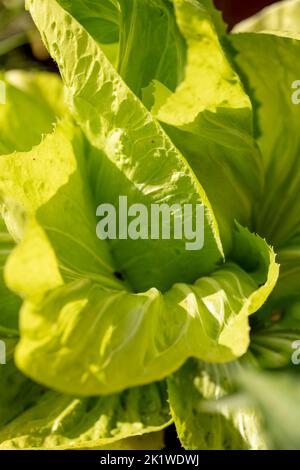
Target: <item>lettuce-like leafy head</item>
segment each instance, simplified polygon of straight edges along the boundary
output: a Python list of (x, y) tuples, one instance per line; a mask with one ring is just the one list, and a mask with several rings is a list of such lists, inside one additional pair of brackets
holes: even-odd
[[(243, 407), (233, 411), (221, 403), (216, 416), (206, 415), (196, 402), (222, 398), (247, 380), (231, 378), (241, 366), (237, 361), (231, 368), (227, 363), (253, 354), (256, 365), (264, 361), (256, 352), (265, 336), (260, 323), (250, 331), (250, 315), (261, 318), (265, 301), (267, 314), (285, 297), (285, 276), (292, 277), (288, 299), (298, 297), (297, 282), (289, 263), (298, 240), (297, 206), (288, 211), (284, 225), (280, 218), (286, 206), (281, 197), (291, 175), (285, 163), (297, 166), (297, 137), (284, 149), (284, 163), (278, 158), (283, 147), (281, 123), (276, 123), (276, 113), (267, 84), (271, 69), (275, 75), (277, 60), (267, 66), (267, 59), (274, 49), (282, 52), (282, 59), (287, 65), (286, 83), (294, 74), (299, 41), (286, 35), (256, 34), (226, 35), (225, 26), (210, 0), (81, 1), (53, 0), (27, 0), (27, 6), (53, 59), (58, 65), (62, 81), (51, 75), (5, 75), (8, 82), (7, 104), (0, 112), (4, 135), (0, 137), (0, 205), (1, 211), (0, 260), (4, 275), (0, 280), (0, 333), (11, 342), (9, 370), (15, 381), (14, 394), (29, 386), (32, 402), (19, 401), (16, 412), (0, 415), (2, 448), (112, 448), (118, 441), (155, 432), (159, 443), (162, 429), (170, 423), (170, 410), (185, 448), (267, 448), (268, 440), (262, 435), (262, 423), (253, 408)], [(127, 197), (128, 205), (201, 205), (204, 209), (204, 248), (194, 251), (186, 250), (187, 237), (164, 239), (113, 237), (104, 241), (96, 237), (96, 208), (103, 203), (115, 205), (120, 195)], [(34, 127), (27, 131), (20, 110), (29, 108)], [(284, 109), (296, 127), (297, 111), (284, 101)], [(295, 197), (298, 179), (295, 172), (287, 201)], [(278, 283), (279, 268), (272, 245), (278, 250), (284, 272)], [(189, 390), (192, 404), (185, 414), (185, 390)], [(221, 425), (211, 440), (211, 428), (216, 422)], [(10, 377), (3, 376), (3, 390)], [(230, 375), (230, 387), (226, 382), (226, 374)], [(274, 211), (280, 200), (279, 213)]]

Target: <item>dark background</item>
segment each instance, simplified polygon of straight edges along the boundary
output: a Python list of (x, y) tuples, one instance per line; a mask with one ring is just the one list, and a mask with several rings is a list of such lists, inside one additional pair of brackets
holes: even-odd
[(238, 22), (254, 14), (260, 10), (264, 7), (271, 4), (276, 2), (269, 0), (214, 0), (215, 5), (223, 12), (225, 21), (229, 24), (229, 27), (231, 27)]

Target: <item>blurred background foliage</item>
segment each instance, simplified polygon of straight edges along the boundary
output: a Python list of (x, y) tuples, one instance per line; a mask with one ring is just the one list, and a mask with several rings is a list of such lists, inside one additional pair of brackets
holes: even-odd
[(15, 69), (13, 68), (23, 69), (37, 68), (50, 69), (55, 67), (47, 52), (35, 27), (28, 13), (24, 8), (24, 0), (0, 0), (0, 69)]
[[(51, 60), (29, 15), (24, 8), (24, 0), (0, 0), (0, 69), (25, 69), (38, 68), (46, 70), (56, 70), (55, 63)], [(255, 13), (265, 6), (275, 2), (272, 0), (251, 0), (247, 1), (235, 0), (214, 0), (215, 4), (223, 13), (225, 21), (228, 23), (230, 28), (239, 21)]]

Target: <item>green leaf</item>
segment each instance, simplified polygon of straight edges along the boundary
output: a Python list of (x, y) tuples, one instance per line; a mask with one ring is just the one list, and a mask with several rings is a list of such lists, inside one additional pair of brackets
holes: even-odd
[(119, 10), (116, 6), (114, 0), (101, 0), (101, 3), (97, 0), (76, 0), (76, 2), (69, 0), (61, 0), (61, 5), (73, 16), (78, 20), (97, 42), (101, 44), (108, 44), (117, 43), (119, 38), (119, 27), (120, 17)]
[[(47, 137), (41, 145), (29, 154), (17, 154), (1, 158), (2, 189), (6, 188), (6, 198), (18, 197), (18, 203), (27, 208), (29, 220), (23, 240), (9, 260), (6, 271), (8, 285), (29, 299), (22, 310), (21, 327), (21, 342), (17, 350), (17, 360), (19, 367), (36, 380), (65, 392), (84, 394), (110, 393), (134, 385), (160, 379), (179, 367), (189, 355), (198, 355), (204, 359), (216, 361), (231, 358), (244, 353), (248, 346), (247, 316), (263, 303), (274, 283), (271, 273), (266, 285), (257, 290), (258, 284), (248, 275), (235, 265), (228, 265), (210, 277), (200, 279), (194, 286), (176, 285), (163, 296), (156, 288), (142, 294), (131, 294), (114, 277), (104, 261), (108, 255), (106, 243), (90, 237), (92, 220), (88, 223), (89, 206), (80, 171), (81, 155), (77, 153), (78, 168), (71, 144), (65, 137), (64, 125), (60, 125), (53, 136)], [(266, 271), (277, 269), (267, 245), (263, 245), (270, 258), (265, 263)], [(128, 357), (135, 357), (138, 351), (140, 360), (128, 371)], [(93, 274), (90, 252), (97, 256)], [(12, 225), (14, 213), (7, 211)], [(36, 194), (36, 184), (44, 190)], [(85, 214), (84, 223), (78, 218)], [(67, 128), (68, 136), (72, 136), (71, 130)], [(87, 274), (85, 262), (90, 267)], [(94, 239), (100, 246), (93, 246)], [(68, 267), (72, 261), (72, 272)], [(70, 241), (68, 233), (73, 235)]]
[(219, 11), (215, 5), (213, 0), (197, 0), (197, 2), (204, 6), (210, 14), (214, 24), (214, 26), (220, 38), (225, 35), (227, 27), (223, 19), (223, 15), (221, 11)]
[(281, 35), (287, 33), (300, 33), (300, 24), (299, 20), (300, 10), (300, 0), (283, 0), (267, 7), (255, 15), (241, 22), (234, 27), (233, 31), (237, 33), (240, 32), (266, 32), (266, 31)]
[[(179, 371), (168, 379), (168, 387), (171, 410), (181, 442), (185, 449), (192, 450), (259, 450), (267, 448), (261, 432), (259, 418), (253, 409), (242, 406), (237, 406), (233, 409), (222, 403), (221, 399), (235, 392), (235, 379), (241, 367), (238, 362), (226, 364), (210, 364), (190, 359)], [(219, 404), (217, 412), (204, 411), (203, 404), (207, 401), (215, 400)]]
[(7, 361), (5, 365), (0, 365), (0, 432), (7, 423), (14, 419), (35, 403), (45, 391), (41, 386), (33, 382), (18, 371), (14, 363), (12, 356), (17, 339), (16, 337), (1, 335), (1, 341), (5, 340), (6, 348)]
[[(265, 187), (263, 195), (258, 201), (256, 209), (256, 230), (276, 247), (281, 247), (298, 235), (300, 219), (299, 176), (299, 160), (298, 156), (300, 143), (299, 131), (300, 107), (293, 104), (292, 99), (293, 90), (292, 85), (300, 73), (298, 57), (300, 52), (300, 40), (266, 34), (243, 33), (231, 36), (231, 42), (238, 53), (235, 59), (247, 80), (256, 101), (259, 105), (257, 112), (260, 130), (260, 135), (258, 142), (263, 156), (265, 177)], [(270, 78), (276, 75), (277, 79), (269, 86)], [(279, 120), (278, 116), (285, 116)]]
[(300, 436), (299, 425), (300, 413), (298, 404), (300, 388), (298, 377), (292, 374), (276, 373), (270, 373), (247, 370), (241, 376), (241, 382), (248, 396), (252, 397), (252, 402), (263, 417), (263, 428), (270, 441), (268, 447), (278, 450), (296, 450), (300, 448)]
[[(156, 121), (121, 79), (93, 39), (71, 15), (62, 9), (58, 1), (52, 0), (46, 3), (38, 0), (28, 2), (32, 16), (45, 37), (51, 53), (59, 65), (68, 93), (70, 105), (78, 122), (85, 132), (90, 143), (101, 151), (93, 157), (97, 160), (93, 175), (99, 181), (94, 190), (96, 203), (95, 209), (100, 202), (115, 203), (118, 196), (123, 194), (128, 196), (128, 205), (139, 202), (145, 204), (148, 208), (152, 204), (168, 201), (169, 205), (179, 203), (204, 204), (206, 214), (204, 231), (206, 250), (187, 251), (185, 246), (186, 240), (117, 240), (111, 243), (111, 249), (120, 269), (136, 291), (141, 291), (154, 286), (164, 291), (177, 281), (193, 282), (199, 275), (208, 273), (215, 268), (222, 257), (222, 248), (214, 215), (205, 193), (184, 158), (168, 138)], [(103, 185), (100, 181), (110, 181), (110, 185)], [(56, 25), (55, 32), (50, 26), (50, 22)], [(152, 257), (154, 251), (158, 256)]]
[(288, 300), (292, 298), (298, 298), (300, 294), (299, 283), (300, 285), (300, 236), (296, 236), (291, 240), (278, 249), (278, 260), (281, 267), (278, 282), (272, 296), (273, 303), (281, 303), (285, 300)]
[(129, 442), (123, 440), (128, 438), (157, 432), (169, 425), (171, 420), (167, 400), (166, 388), (164, 383), (158, 383), (147, 386), (128, 390), (119, 395), (112, 395), (108, 397), (91, 397), (82, 399), (60, 395), (52, 391), (46, 391), (25, 410), (0, 430), (0, 449), (50, 449), (54, 450), (63, 449), (88, 449), (107, 448), (111, 450), (115, 448), (136, 448), (138, 443), (131, 441), (131, 447)]
[(141, 436), (137, 436), (131, 437), (117, 441), (106, 444), (100, 447), (100, 450), (144, 450), (142, 451), (149, 450), (160, 450), (165, 448), (164, 437), (164, 431), (160, 431), (152, 433), (148, 433)]
[[(21, 339), (16, 352), (17, 365), (30, 377), (61, 392), (82, 395), (110, 394), (134, 386), (160, 380), (179, 368), (188, 357), (195, 356), (207, 361), (219, 362), (231, 360), (245, 353), (249, 344), (248, 316), (264, 303), (276, 281), (278, 270), (273, 253), (266, 243), (253, 235), (239, 233), (251, 250), (262, 270), (247, 272), (234, 263), (227, 263), (217, 270), (222, 250), (213, 214), (204, 192), (184, 159), (153, 118), (120, 78), (92, 37), (54, 0), (44, 3), (32, 0), (28, 5), (62, 71), (72, 110), (93, 146), (89, 146), (78, 129), (67, 123), (62, 123), (31, 152), (2, 157), (0, 164), (0, 188), (3, 193), (3, 204), (6, 223), (21, 242), (6, 265), (6, 280), (10, 288), (26, 297), (21, 316)], [(94, 211), (100, 201), (115, 203), (118, 194), (128, 194), (128, 203), (167, 201), (171, 203), (204, 202), (206, 206), (205, 249), (191, 254), (186, 251), (184, 241), (117, 240), (109, 244), (96, 238)], [(134, 293), (114, 275), (117, 267), (138, 293)], [(16, 217), (15, 206), (25, 209), (25, 221), (21, 222)], [(92, 68), (88, 73), (90, 62), (88, 53), (94, 58)], [(137, 359), (128, 367), (129, 357)], [(115, 267), (110, 251), (118, 263)]]
[[(232, 263), (227, 263), (207, 277), (201, 277), (193, 284), (176, 284), (164, 294), (155, 288), (138, 294), (133, 293), (114, 276), (115, 268), (106, 242), (96, 238), (92, 201), (86, 173), (81, 133), (66, 121), (57, 126), (53, 135), (47, 136), (41, 144), (28, 153), (17, 153), (0, 158), (0, 189), (3, 193), (4, 214), (8, 225), (21, 241), (6, 264), (6, 282), (9, 287), (27, 299), (22, 309), (20, 327), (21, 339), (16, 352), (17, 365), (27, 375), (38, 382), (64, 393), (83, 395), (109, 394), (134, 386), (162, 379), (177, 369), (189, 356), (196, 356), (204, 360), (216, 362), (230, 360), (245, 353), (249, 344), (248, 316), (259, 308), (266, 300), (276, 281), (278, 270), (272, 250), (263, 241), (240, 228), (236, 235), (237, 241), (242, 237), (243, 243), (256, 245), (256, 252), (252, 245), (251, 252), (259, 264), (259, 277), (250, 265), (253, 276)], [(20, 219), (15, 207), (22, 207), (25, 211), (25, 219)], [(128, 369), (128, 358), (136, 359)]]
[[(276, 308), (286, 299), (294, 298), (299, 296), (298, 254), (299, 242), (299, 208), (300, 200), (298, 196), (299, 175), (298, 166), (299, 135), (298, 128), (300, 117), (300, 108), (291, 101), (294, 90), (291, 86), (300, 72), (297, 59), (300, 49), (300, 42), (296, 39), (280, 37), (273, 35), (244, 33), (231, 36), (231, 42), (238, 53), (235, 59), (245, 76), (257, 104), (257, 114), (260, 130), (258, 141), (264, 161), (265, 173), (265, 191), (256, 208), (256, 230), (266, 237), (268, 241), (276, 246), (281, 267), (279, 280), (272, 295), (271, 302)], [(280, 79), (273, 82), (270, 88), (267, 82), (274, 72), (278, 73), (279, 63), (281, 72)], [(285, 119), (277, 119), (280, 114)], [(259, 75), (254, 70), (260, 70)]]
[[(59, 116), (66, 112), (64, 104), (62, 81), (54, 74), (44, 72), (32, 73), (21, 71), (10, 71), (1, 76), (5, 85), (5, 104), (0, 105), (0, 123), (1, 127), (0, 146), (0, 154), (7, 154), (17, 150), (29, 151), (32, 146), (41, 142), (44, 133), (51, 132), (54, 124)], [(0, 216), (0, 328), (4, 331), (13, 330), (14, 334), (18, 329), (18, 313), (21, 301), (6, 288), (3, 277), (5, 263), (15, 244)], [(13, 234), (17, 236), (18, 231), (10, 227)], [(20, 222), (23, 217), (20, 212)]]
[(251, 351), (258, 362), (263, 368), (277, 369), (285, 367), (293, 367), (292, 360), (292, 356), (295, 351), (295, 346), (300, 337), (300, 306), (299, 295), (297, 300), (290, 298), (276, 304), (273, 297), (271, 303), (271, 313), (255, 327), (251, 336)]
[(294, 330), (289, 328), (280, 330), (274, 329), (268, 329), (259, 331), (251, 336), (251, 351), (259, 365), (266, 369), (279, 369), (291, 366), (291, 359), (294, 352), (295, 351), (292, 346), (295, 342), (299, 340), (300, 335), (299, 318), (297, 326)]
[(3, 221), (0, 214), (0, 339), (4, 332), (14, 334), (18, 332), (18, 313), (21, 302), (17, 296), (8, 290), (4, 282), (3, 274), (6, 261), (13, 248), (16, 246), (12, 238), (9, 234)]
[[(141, 2), (137, 0), (130, 1), (120, 0), (116, 1), (117, 7), (108, 6), (106, 1), (103, 5), (96, 1), (82, 0), (76, 3), (66, 0), (60, 2), (63, 8), (69, 12), (89, 33), (101, 46), (102, 50), (106, 53), (106, 49), (102, 47), (107, 41), (107, 29), (112, 37), (108, 37), (111, 42), (120, 40), (118, 46), (119, 50), (116, 68), (129, 87), (137, 96), (141, 96), (142, 89), (147, 86), (152, 79), (157, 78), (173, 90), (182, 78), (185, 61), (185, 46), (184, 41), (177, 27), (171, 3), (164, 0), (145, 0)], [(142, 49), (139, 45), (144, 44)]]
[(165, 129), (177, 147), (182, 151), (205, 190), (214, 210), (219, 225), (225, 253), (229, 252), (232, 246), (233, 221), (238, 220), (242, 225), (251, 228), (252, 208), (262, 189), (263, 174), (261, 166), (261, 158), (252, 134), (252, 109), (250, 100), (243, 88), (239, 77), (230, 64), (223, 50), (213, 23), (211, 13), (202, 2), (191, 0), (175, 0), (174, 4), (178, 26), (187, 43), (187, 63), (184, 79), (173, 94), (157, 81), (154, 84), (154, 106), (152, 110), (160, 121), (165, 124)]
[[(88, 395), (107, 394), (140, 384), (162, 379), (178, 368), (189, 356), (196, 356), (208, 361), (218, 362), (227, 361), (243, 354), (249, 346), (248, 316), (252, 311), (252, 303), (256, 295), (256, 285), (250, 277), (233, 264), (228, 266), (209, 277), (199, 279), (194, 286), (181, 284), (175, 286), (163, 296), (154, 288), (143, 294), (132, 294), (127, 292), (107, 291), (92, 282), (81, 280), (54, 290), (38, 303), (26, 303), (22, 311), (21, 324), (21, 341), (18, 345), (16, 355), (18, 366), (32, 378), (65, 393)], [(128, 364), (129, 358), (135, 358), (129, 369)]]
[[(100, 282), (104, 288), (109, 286), (119, 290), (122, 286), (114, 276), (114, 265), (106, 242), (97, 238), (95, 232), (96, 222), (84, 164), (84, 142), (80, 131), (67, 121), (59, 123), (52, 135), (47, 136), (39, 146), (33, 148), (31, 152), (14, 154), (1, 157), (0, 162), (1, 171), (0, 186), (3, 191), (3, 214), (10, 231), (16, 240), (23, 239), (23, 245), (18, 247), (13, 256), (16, 270), (26, 269), (27, 273), (23, 279), (15, 272), (16, 276), (12, 276), (11, 288), (20, 294), (34, 297), (68, 281), (88, 278)], [(22, 219), (18, 214), (22, 209), (25, 213)], [(36, 266), (32, 263), (35, 258), (39, 260)]]
[[(126, 286), (119, 283), (109, 273), (84, 275), (80, 272), (72, 279), (67, 271), (63, 281), (65, 266), (59, 260), (59, 256), (73, 256), (72, 244), (60, 247), (61, 238), (53, 238), (52, 231), (47, 228), (53, 247), (41, 226), (34, 220), (28, 226), (23, 240), (9, 259), (6, 270), (6, 279), (9, 286), (27, 297), (21, 316), (21, 338), (16, 355), (18, 365), (27, 375), (44, 384), (65, 393), (88, 395), (109, 394), (129, 387), (162, 379), (178, 368), (189, 356), (197, 356), (204, 360), (216, 362), (227, 361), (244, 354), (249, 345), (248, 316), (263, 304), (276, 282), (278, 268), (274, 260), (274, 255), (267, 245), (257, 238), (257, 246), (265, 278), (261, 285), (261, 274), (258, 281), (233, 263), (228, 263), (208, 277), (201, 277), (194, 285), (177, 284), (164, 294), (153, 288), (144, 293), (134, 294), (126, 290)], [(46, 227), (55, 209), (55, 222), (67, 224), (68, 216), (57, 217), (61, 206), (47, 205), (39, 209)], [(42, 145), (52, 154), (51, 144), (58, 138), (62, 155), (67, 156), (60, 129), (55, 136), (48, 137)], [(56, 167), (50, 158), (53, 172), (63, 178), (65, 162), (61, 169), (56, 153)], [(64, 191), (69, 191), (66, 185), (58, 190), (61, 201), (65, 200)], [(27, 179), (29, 172), (23, 164), (22, 169)], [(128, 368), (128, 358), (135, 359)], [(240, 236), (255, 237), (241, 232)], [(69, 229), (66, 224), (64, 231), (68, 233)], [(41, 147), (37, 154), (43, 155)], [(26, 158), (31, 166), (32, 159)], [(14, 163), (19, 158), (15, 154)], [(86, 262), (80, 257), (80, 263)], [(21, 160), (25, 155), (18, 155)], [(80, 250), (80, 245), (73, 249)], [(49, 172), (44, 173), (48, 179)]]
[(102, 0), (100, 4), (98, 0), (79, 0), (75, 2), (71, 0), (62, 0), (61, 5), (75, 17), (96, 41), (100, 44), (103, 51), (112, 64), (117, 67), (119, 52), (119, 42), (120, 14), (118, 9), (113, 0)]
[(0, 77), (4, 81), (5, 87), (6, 100), (5, 104), (0, 104), (0, 124), (1, 128), (0, 143), (0, 154), (8, 154), (14, 151), (29, 151), (35, 145), (40, 143), (44, 134), (52, 132), (53, 127), (59, 116), (66, 114), (66, 109), (64, 103), (64, 96), (62, 83), (57, 75), (45, 72), (31, 73), (20, 71), (11, 71)]
[(186, 49), (184, 40), (179, 31), (174, 16), (173, 6), (170, 2), (162, 0), (146, 0), (142, 2), (135, 0), (129, 2), (125, 0), (119, 0), (121, 11), (120, 38), (120, 49), (118, 70), (120, 74), (131, 89), (137, 96), (141, 96), (142, 89), (148, 86), (152, 79), (156, 79), (172, 90), (176, 88), (183, 77), (186, 57)]

